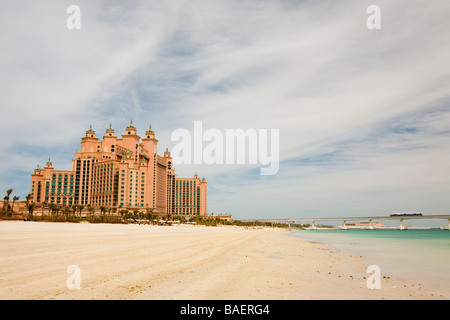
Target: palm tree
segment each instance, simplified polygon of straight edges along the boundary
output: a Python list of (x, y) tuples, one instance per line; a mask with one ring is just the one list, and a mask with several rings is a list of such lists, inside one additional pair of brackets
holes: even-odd
[(5, 212), (6, 212), (6, 205), (8, 200), (8, 196), (5, 196), (4, 198), (3, 207), (2, 211)]
[(73, 218), (76, 218), (76, 214), (77, 208), (75, 205), (71, 206), (70, 208), (72, 212)]
[(54, 208), (53, 209), (57, 216), (58, 216), (58, 214), (61, 209), (60, 205), (58, 204), (54, 204)]
[(177, 216), (177, 218), (180, 222), (181, 223), (187, 222), (186, 221), (186, 217), (182, 215), (181, 216)]
[(145, 214), (145, 218), (151, 222), (152, 220), (152, 214), (151, 210), (147, 209)]
[(89, 215), (94, 215), (95, 209), (95, 207), (90, 205), (88, 205), (87, 210), (88, 208)]
[(28, 211), (28, 215), (27, 219), (31, 220), (33, 217), (33, 213), (35, 205), (35, 203), (31, 203), (27, 205)]
[(19, 200), (21, 198), (18, 196), (14, 196), (13, 199), (12, 209), (10, 210), (14, 211), (14, 206), (15, 202)]
[(72, 208), (74, 217), (75, 219), (76, 215), (78, 209), (78, 205), (74, 204), (73, 203)]
[(62, 209), (62, 212), (65, 218), (65, 220), (68, 220), (68, 215), (70, 211), (71, 211), (69, 207), (64, 206)]
[(105, 212), (107, 211), (105, 206), (100, 206), (100, 210), (102, 215), (102, 220), (104, 220)]
[(12, 193), (13, 189), (11, 188), (6, 191), (7, 195), (4, 198), (3, 211), (9, 211), (9, 204), (10, 194)]
[(42, 216), (44, 216), (44, 207), (48, 205), (48, 204), (45, 200), (42, 204)]
[(156, 217), (155, 213), (154, 215), (154, 210), (150, 208), (147, 208), (146, 211), (146, 217), (152, 224), (153, 222), (153, 221)]
[(77, 207), (80, 213), (80, 218), (82, 218), (82, 211), (84, 208), (84, 206), (82, 205), (77, 205)]
[(128, 210), (123, 209), (122, 208), (119, 212), (122, 218), (126, 217), (124, 218), (126, 219), (128, 215)]
[(53, 203), (49, 203), (48, 206), (48, 211), (49, 209), (48, 215), (51, 216), (52, 222), (53, 220), (53, 208), (54, 204)]
[(26, 205), (28, 209), (28, 205), (32, 197), (31, 194), (28, 194), (26, 197)]
[(139, 210), (138, 209), (134, 209), (133, 212), (133, 218), (136, 219), (137, 218), (139, 214)]
[(30, 193), (24, 198), (26, 199), (26, 203), (25, 208), (28, 209), (29, 209), (30, 199), (31, 201), (32, 197)]

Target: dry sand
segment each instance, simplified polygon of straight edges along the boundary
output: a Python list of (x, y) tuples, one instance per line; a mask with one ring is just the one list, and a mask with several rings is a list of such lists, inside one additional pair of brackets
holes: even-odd
[[(447, 299), (448, 297), (423, 286), (383, 275), (380, 290), (369, 290), (366, 285), (367, 264), (361, 257), (353, 257), (344, 252), (331, 250), (325, 245), (304, 241), (290, 235), (286, 230), (265, 228), (261, 229), (247, 229), (240, 227), (168, 226), (54, 223), (11, 221), (0, 221), (0, 299), (205, 299), (281, 299), (285, 300), (298, 299)], [(72, 275), (66, 272), (69, 265), (79, 266), (81, 283), (80, 289), (68, 289), (66, 282)]]

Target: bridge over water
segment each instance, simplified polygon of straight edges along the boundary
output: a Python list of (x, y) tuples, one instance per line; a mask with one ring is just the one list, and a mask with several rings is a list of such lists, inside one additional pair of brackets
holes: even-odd
[(346, 223), (350, 221), (368, 221), (369, 223), (368, 229), (376, 229), (372, 225), (372, 221), (387, 220), (399, 220), (399, 225), (398, 229), (403, 230), (407, 228), (403, 224), (403, 220), (440, 219), (447, 220), (448, 225), (444, 228), (450, 230), (450, 214), (445, 215), (412, 215), (378, 216), (354, 217), (334, 217), (324, 218), (320, 217), (314, 218), (295, 218), (273, 219), (254, 219), (240, 220), (246, 222), (266, 222), (273, 223), (286, 223), (290, 226), (291, 223), (300, 222), (310, 222), (312, 227), (310, 228), (315, 229), (315, 223), (319, 221), (342, 221), (342, 229), (347, 229)]

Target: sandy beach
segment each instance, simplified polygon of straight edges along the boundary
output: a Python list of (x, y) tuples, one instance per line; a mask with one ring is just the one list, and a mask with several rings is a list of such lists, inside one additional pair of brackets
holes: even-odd
[[(448, 293), (437, 292), (420, 284), (394, 278), (388, 275), (382, 275), (381, 289), (369, 290), (366, 283), (368, 265), (363, 259), (341, 251), (334, 251), (325, 245), (302, 240), (290, 235), (287, 230), (270, 228), (250, 229), (239, 227), (165, 226), (74, 223), (54, 223), (11, 221), (0, 221), (0, 299), (162, 299), (216, 300), (229, 299), (280, 299), (284, 300), (301, 299), (449, 299)], [(67, 280), (74, 275), (66, 272), (69, 266), (76, 266), (79, 271), (80, 288), (68, 289)]]

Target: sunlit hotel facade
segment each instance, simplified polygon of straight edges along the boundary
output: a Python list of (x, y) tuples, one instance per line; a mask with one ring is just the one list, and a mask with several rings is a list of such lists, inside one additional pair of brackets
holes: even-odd
[(31, 176), (31, 190), (32, 202), (37, 203), (58, 204), (62, 206), (85, 205), (132, 209), (151, 209), (155, 212), (162, 214), (187, 215), (207, 215), (207, 183), (205, 178), (200, 179), (196, 173), (193, 178), (178, 178), (175, 173), (170, 152), (166, 149), (163, 156), (157, 154), (157, 140), (154, 133), (150, 127), (142, 138), (137, 133), (136, 129), (131, 121), (121, 138), (117, 137), (110, 125), (101, 141), (96, 137), (95, 132), (90, 126), (81, 140), (80, 151), (75, 153), (75, 157), (72, 161), (72, 169), (68, 171), (54, 169), (50, 158), (43, 168), (37, 167)]

